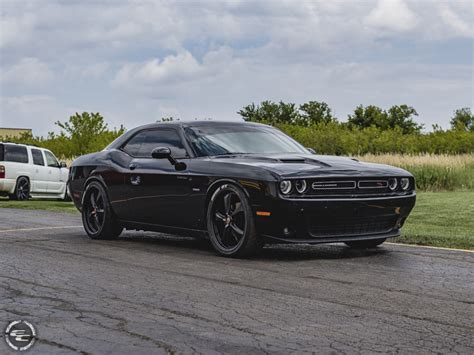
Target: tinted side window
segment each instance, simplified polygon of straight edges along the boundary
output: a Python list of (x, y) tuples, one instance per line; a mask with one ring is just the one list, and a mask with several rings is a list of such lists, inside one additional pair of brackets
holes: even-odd
[(37, 149), (33, 149), (31, 150), (33, 159), (33, 164), (37, 165), (44, 166), (44, 159), (41, 151)]
[(139, 133), (128, 142), (124, 148), (129, 154), (136, 157), (151, 158), (152, 150), (158, 147), (169, 147), (171, 151), (172, 156), (176, 158), (183, 158), (187, 157), (187, 153), (177, 132), (177, 131), (169, 129), (163, 129), (159, 130), (148, 130)]
[(146, 136), (146, 131), (142, 131), (131, 138), (122, 149), (126, 152), (132, 156), (137, 156), (140, 148), (143, 143), (145, 142)]
[(52, 167), (59, 167), (59, 164), (55, 156), (51, 153), (47, 151), (44, 151), (46, 159), (47, 165), (47, 166)]
[(4, 161), (23, 163), (28, 163), (28, 156), (27, 149), (25, 146), (21, 146), (6, 144), (8, 145), (4, 145)]
[(4, 145), (2, 144), (0, 144), (0, 161), (4, 161)]

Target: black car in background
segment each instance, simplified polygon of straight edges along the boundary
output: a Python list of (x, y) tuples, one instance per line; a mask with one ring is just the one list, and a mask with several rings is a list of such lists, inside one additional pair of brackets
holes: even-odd
[(344, 242), (350, 247), (369, 248), (383, 243), (387, 238), (397, 237), (416, 200), (414, 177), (405, 170), (385, 165), (371, 164), (344, 157), (316, 155), (277, 129), (261, 124), (238, 122), (195, 121), (150, 124), (129, 131), (117, 139), (103, 151), (80, 157), (73, 162), (68, 183), (74, 203), (81, 212), (85, 230), (92, 239), (116, 239), (124, 229), (146, 230), (208, 237), (217, 251), (222, 255), (239, 256), (253, 253), (266, 243), (321, 243)]

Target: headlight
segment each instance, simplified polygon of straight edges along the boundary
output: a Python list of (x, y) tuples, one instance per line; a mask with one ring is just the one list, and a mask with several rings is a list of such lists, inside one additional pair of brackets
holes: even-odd
[(284, 181), (280, 182), (280, 189), (283, 194), (289, 194), (291, 191), (292, 186), (291, 181), (287, 180), (282, 180)]
[(388, 181), (388, 185), (389, 189), (393, 191), (397, 188), (398, 184), (398, 183), (396, 178), (390, 178)]
[(410, 182), (409, 178), (401, 178), (400, 181), (400, 183), (402, 190), (407, 191), (410, 186)]
[(302, 193), (301, 194), (305, 192), (307, 187), (307, 184), (305, 180), (297, 180), (295, 183), (295, 187), (298, 193)]

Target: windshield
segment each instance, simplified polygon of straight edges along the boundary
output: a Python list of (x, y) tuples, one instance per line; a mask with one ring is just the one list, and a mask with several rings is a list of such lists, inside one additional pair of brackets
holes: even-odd
[(213, 126), (205, 126), (187, 127), (185, 130), (189, 141), (198, 156), (209, 156), (235, 154), (270, 154), (293, 153), (308, 154), (308, 151), (298, 143), (278, 130), (270, 127), (245, 125), (217, 125)]

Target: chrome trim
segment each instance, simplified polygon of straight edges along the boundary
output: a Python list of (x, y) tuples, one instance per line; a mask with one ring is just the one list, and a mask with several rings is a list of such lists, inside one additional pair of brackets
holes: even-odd
[[(388, 188), (389, 184), (388, 185), (388, 180), (359, 180), (358, 183), (358, 188), (361, 189), (375, 189), (384, 188)], [(359, 185), (362, 183), (370, 183), (368, 182), (378, 183), (376, 182), (381, 182), (385, 183), (385, 186), (379, 186), (363, 187)]]
[[(332, 190), (351, 189), (355, 189), (357, 185), (355, 181), (349, 180), (344, 181), (340, 180), (342, 181), (316, 181), (311, 184), (311, 188), (314, 190)], [(353, 187), (319, 187), (315, 187), (314, 188), (315, 184), (338, 184), (341, 183), (349, 183), (353, 184)]]

